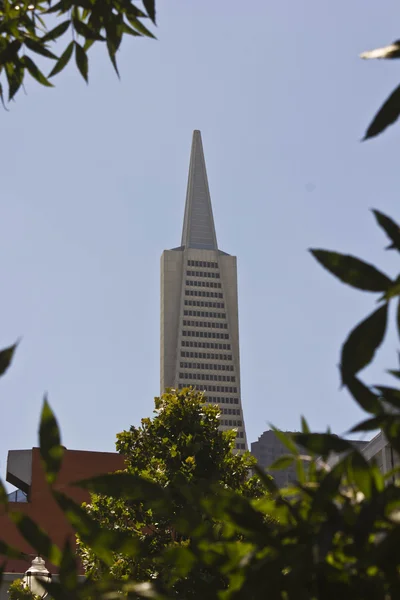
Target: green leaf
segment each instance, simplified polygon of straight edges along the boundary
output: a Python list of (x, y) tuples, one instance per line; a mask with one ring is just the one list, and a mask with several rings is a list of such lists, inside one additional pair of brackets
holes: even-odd
[(9, 86), (9, 101), (12, 100), (22, 85), (25, 73), (25, 70), (18, 60), (18, 64), (15, 65), (13, 70), (9, 71), (6, 67), (7, 78)]
[(57, 61), (57, 56), (52, 53), (45, 45), (42, 40), (39, 42), (26, 37), (24, 41), (25, 46), (32, 51), (38, 54)]
[(397, 408), (400, 408), (400, 390), (398, 389), (388, 387), (384, 386), (373, 386), (380, 391), (385, 401), (389, 403)]
[(382, 407), (378, 397), (366, 386), (355, 376), (348, 375), (346, 381), (346, 385), (349, 391), (358, 404), (366, 411), (373, 414), (377, 415), (382, 412)]
[(13, 345), (7, 348), (0, 351), (0, 376), (4, 374), (7, 370), (11, 364), (14, 354), (18, 344), (18, 342)]
[(333, 434), (323, 433), (294, 433), (293, 437), (297, 444), (316, 454), (319, 454), (325, 456), (331, 452), (340, 453), (354, 450), (350, 442)]
[(72, 41), (67, 47), (56, 64), (52, 71), (50, 72), (49, 77), (51, 77), (62, 71), (64, 68), (68, 63), (72, 55), (74, 46), (74, 42)]
[(11, 546), (5, 542), (1, 540), (0, 541), (0, 556), (15, 559), (24, 560), (28, 558), (26, 554), (22, 552), (18, 549)]
[(398, 86), (392, 93), (379, 110), (378, 112), (369, 126), (365, 135), (363, 141), (376, 136), (383, 132), (386, 128), (397, 120), (400, 114), (400, 86)]
[(373, 210), (374, 215), (377, 221), (380, 226), (386, 233), (392, 243), (389, 247), (390, 249), (395, 248), (400, 251), (400, 229), (398, 225), (390, 218), (384, 214), (377, 210)]
[(380, 429), (383, 423), (385, 422), (386, 418), (384, 415), (368, 419), (359, 423), (350, 430), (350, 433), (353, 433), (365, 431), (372, 431)]
[(397, 305), (396, 318), (397, 331), (400, 338), (400, 297)]
[(88, 82), (88, 60), (87, 55), (84, 49), (78, 42), (74, 42), (75, 46), (75, 58), (77, 66), (83, 78)]
[(110, 59), (118, 77), (120, 77), (120, 76), (116, 60), (116, 53), (114, 45), (107, 39), (107, 47)]
[(23, 55), (21, 59), (22, 64), (27, 68), (31, 76), (35, 79), (41, 84), (47, 87), (53, 87), (53, 84), (51, 84), (33, 61), (27, 55)]
[(316, 249), (309, 250), (320, 264), (343, 282), (358, 289), (374, 292), (385, 291), (389, 288), (392, 283), (390, 279), (384, 274), (376, 269), (374, 266), (364, 262), (359, 259), (349, 255), (345, 255), (335, 252)]
[(1, 480), (0, 481), (0, 506), (3, 505), (3, 506), (8, 504), (8, 495), (6, 490)]
[(271, 428), (274, 432), (277, 437), (286, 448), (291, 451), (294, 455), (298, 455), (300, 453), (298, 448), (295, 443), (294, 443), (292, 434), (287, 434), (281, 431), (272, 425), (271, 424)]
[(47, 558), (51, 562), (57, 566), (60, 565), (61, 553), (58, 547), (54, 545), (50, 538), (30, 517), (21, 512), (14, 511), (10, 512), (10, 517), (23, 537), (35, 550), (39, 554)]
[(154, 507), (162, 508), (164, 512), (170, 510), (170, 499), (167, 490), (154, 482), (139, 476), (125, 472), (118, 472), (109, 474), (97, 476), (92, 478), (75, 482), (74, 485), (87, 490), (93, 493), (120, 498), (127, 500), (134, 500), (147, 503)]
[(273, 462), (268, 468), (268, 470), (278, 470), (285, 469), (291, 466), (295, 460), (295, 456), (291, 455), (282, 455)]
[(156, 20), (155, 0), (143, 0), (143, 4), (146, 11), (149, 17), (155, 25), (156, 21)]
[(302, 432), (305, 433), (310, 433), (310, 429), (308, 424), (304, 416), (301, 416), (301, 424)]
[(352, 330), (342, 348), (341, 363), (342, 384), (347, 385), (347, 379), (352, 377), (371, 362), (377, 349), (381, 344), (385, 335), (387, 319), (387, 303), (383, 305), (358, 325)]
[(73, 22), (74, 27), (78, 34), (86, 39), (90, 40), (105, 41), (105, 38), (97, 32), (82, 21), (74, 17)]
[(65, 21), (64, 21), (51, 30), (41, 38), (40, 39), (41, 42), (46, 42), (50, 41), (55, 40), (63, 35), (68, 29), (71, 23), (69, 19)]
[(47, 482), (51, 484), (56, 480), (62, 462), (64, 450), (60, 442), (60, 434), (57, 422), (45, 396), (42, 411), (39, 432), (40, 448), (40, 452), (44, 465)]
[(118, 530), (109, 530), (101, 527), (98, 522), (92, 519), (81, 506), (75, 503), (72, 499), (58, 491), (53, 490), (53, 495), (71, 525), (84, 543), (89, 546), (94, 553), (109, 566), (114, 563), (114, 552), (124, 554), (129, 557), (136, 557), (140, 551), (141, 545), (139, 538), (131, 531), (127, 532), (123, 532)]
[(144, 36), (156, 39), (153, 33), (144, 26), (136, 17), (129, 13), (128, 14), (127, 12), (126, 17), (134, 29)]
[(78, 588), (78, 571), (77, 556), (71, 547), (70, 541), (68, 539), (64, 546), (60, 562), (59, 577), (60, 583), (65, 591), (72, 592)]

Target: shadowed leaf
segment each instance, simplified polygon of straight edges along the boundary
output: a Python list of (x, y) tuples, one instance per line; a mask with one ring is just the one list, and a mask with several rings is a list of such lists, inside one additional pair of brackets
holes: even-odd
[(61, 553), (58, 547), (54, 545), (49, 536), (28, 516), (20, 512), (14, 511), (10, 513), (10, 517), (23, 537), (35, 550), (40, 555), (50, 560), (54, 565), (60, 565)]
[(392, 282), (386, 275), (377, 270), (374, 266), (364, 262), (355, 257), (334, 252), (316, 249), (309, 250), (320, 264), (343, 282), (355, 288), (373, 292), (386, 291), (390, 286)]
[(27, 69), (31, 76), (37, 81), (41, 84), (47, 87), (53, 87), (53, 84), (50, 83), (34, 62), (25, 54), (21, 59), (21, 61)]
[(151, 19), (154, 24), (156, 23), (156, 17), (155, 0), (143, 0), (143, 4), (150, 19)]
[(400, 251), (400, 229), (398, 225), (390, 218), (384, 214), (379, 211), (374, 209), (373, 212), (376, 219), (381, 228), (383, 229), (393, 244), (387, 248), (392, 249), (394, 248)]
[(70, 25), (70, 20), (66, 20), (58, 25), (46, 34), (40, 39), (41, 42), (45, 42), (54, 40), (63, 35), (68, 29)]
[(83, 47), (79, 43), (75, 42), (75, 57), (76, 63), (81, 74), (87, 83), (88, 81), (88, 58), (86, 53)]
[(350, 431), (350, 433), (353, 433), (365, 431), (371, 431), (375, 430), (380, 429), (382, 425), (385, 421), (386, 417), (382, 415), (368, 419), (359, 423), (353, 427)]
[(399, 409), (400, 409), (400, 390), (398, 389), (388, 387), (384, 386), (373, 386), (378, 390), (379, 390), (383, 397), (385, 401), (390, 403), (392, 405)]
[(349, 391), (358, 404), (366, 411), (376, 415), (380, 414), (382, 412), (382, 408), (378, 396), (377, 396), (355, 376), (348, 375), (346, 381), (346, 385)]
[(56, 60), (57, 56), (52, 53), (45, 45), (42, 41), (40, 42), (33, 40), (29, 38), (25, 38), (24, 41), (25, 46), (32, 51), (38, 54), (54, 60)]
[(295, 459), (295, 456), (291, 455), (283, 455), (276, 459), (270, 466), (269, 464), (268, 470), (276, 470), (285, 469), (292, 465)]
[(51, 77), (62, 71), (64, 68), (68, 63), (72, 55), (74, 46), (74, 42), (72, 41), (67, 47), (56, 64), (52, 71), (50, 72), (49, 77)]
[(110, 566), (114, 561), (114, 551), (132, 557), (137, 556), (140, 550), (140, 539), (136, 537), (132, 531), (126, 532), (115, 530), (110, 530), (103, 528), (87, 514), (85, 510), (64, 494), (53, 490), (54, 497), (61, 508), (69, 522), (84, 543), (90, 546), (91, 550), (100, 558)]
[(332, 434), (324, 433), (294, 433), (293, 437), (297, 444), (316, 454), (324, 455), (325, 456), (332, 452), (340, 453), (353, 450), (353, 447), (350, 442)]
[(40, 448), (40, 453), (44, 464), (46, 477), (47, 481), (51, 484), (55, 481), (63, 459), (63, 448), (60, 443), (60, 435), (58, 425), (55, 417), (45, 397), (42, 410), (39, 432)]
[(3, 483), (2, 482), (0, 479), (0, 506), (3, 505), (7, 505), (8, 503), (8, 495)]
[(18, 342), (13, 345), (7, 348), (0, 351), (0, 376), (4, 374), (7, 370), (11, 364), (13, 357), (15, 351), (18, 344)]
[(387, 304), (384, 304), (378, 309), (353, 329), (342, 348), (341, 363), (342, 384), (347, 385), (347, 378), (353, 376), (370, 363), (377, 349), (381, 344), (385, 335), (387, 319)]
[(398, 118), (400, 114), (400, 86), (398, 86), (392, 93), (379, 110), (378, 112), (369, 126), (363, 140), (366, 140), (376, 136), (383, 132), (386, 128), (394, 123)]

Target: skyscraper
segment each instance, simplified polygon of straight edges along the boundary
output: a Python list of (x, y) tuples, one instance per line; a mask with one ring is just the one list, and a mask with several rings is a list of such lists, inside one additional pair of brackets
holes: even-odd
[(221, 409), (221, 429), (237, 429), (236, 450), (247, 450), (247, 443), (240, 394), (240, 368), (236, 258), (218, 248), (200, 131), (194, 131), (191, 152), (181, 246), (164, 251), (161, 258), (161, 335), (160, 380), (161, 394), (168, 388), (184, 388), (190, 386), (205, 392), (208, 402), (219, 404)]

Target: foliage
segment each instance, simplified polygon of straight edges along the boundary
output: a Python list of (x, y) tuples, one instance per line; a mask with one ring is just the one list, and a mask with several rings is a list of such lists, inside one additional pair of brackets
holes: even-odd
[(29, 588), (25, 585), (22, 579), (15, 579), (9, 587), (8, 592), (9, 600), (40, 600), (40, 597), (31, 592)]
[[(275, 464), (276, 469), (295, 462), (298, 480), (289, 488), (278, 489), (272, 479), (253, 465), (250, 457), (231, 454), (234, 434), (218, 431), (218, 408), (202, 404), (202, 397), (191, 389), (177, 393), (170, 391), (156, 402), (156, 415), (118, 436), (118, 450), (126, 456), (126, 470), (76, 483), (92, 493), (92, 503), (84, 509), (54, 487), (63, 456), (57, 420), (45, 399), (40, 426), (40, 448), (47, 479), (54, 498), (79, 536), (79, 548), (90, 577), (83, 583), (79, 582), (76, 552), (67, 544), (60, 550), (27, 515), (11, 513), (20, 534), (46, 558), (59, 567), (59, 580), (45, 585), (55, 600), (130, 598), (244, 600), (337, 600), (397, 600), (400, 592), (400, 483), (397, 477), (399, 466), (385, 476), (347, 440), (330, 433), (312, 433), (302, 417), (302, 431), (289, 438), (277, 431), (289, 452)], [(400, 335), (400, 278), (393, 278), (356, 257), (314, 248), (311, 252), (321, 265), (349, 286), (379, 295), (377, 308), (351, 331), (342, 348), (340, 368), (342, 383), (369, 417), (351, 431), (382, 430), (395, 452), (396, 464), (400, 465), (400, 389), (379, 385), (367, 386), (358, 374), (371, 363), (385, 336), (389, 303), (398, 302), (396, 324)], [(378, 211), (373, 211), (377, 222), (390, 240), (390, 249), (400, 252), (400, 230), (395, 221)], [(18, 551), (0, 541), (0, 552), (5, 556), (18, 556)], [(326, 462), (333, 452), (339, 459), (331, 469)], [(3, 372), (13, 355), (7, 352)], [(251, 467), (259, 477), (246, 477)], [(1, 502), (6, 503), (6, 494), (1, 486)], [(400, 369), (390, 371), (398, 380)]]
[[(144, 21), (149, 19), (154, 25), (156, 21), (155, 0), (143, 0), (141, 8), (130, 0), (0, 0), (0, 98), (4, 102), (5, 83), (8, 85), (8, 99), (11, 100), (22, 86), (26, 72), (43, 86), (52, 87), (50, 79), (63, 70), (74, 55), (77, 68), (84, 79), (88, 82), (88, 50), (94, 43), (105, 43), (112, 64), (118, 74), (116, 55), (124, 36), (128, 35), (136, 37), (154, 37), (153, 33), (145, 26)], [(36, 55), (54, 62), (48, 75), (43, 74), (34, 60)], [(62, 50), (58, 51), (61, 39), (65, 42)]]
[[(140, 559), (118, 553), (111, 568), (102, 563), (91, 548), (79, 541), (78, 546), (87, 575), (96, 579), (107, 569), (111, 575), (117, 579), (130, 577), (138, 581), (157, 580), (168, 586), (171, 580), (171, 567), (161, 568), (159, 557), (165, 548), (175, 552), (190, 551), (191, 542), (188, 534), (178, 533), (174, 525), (185, 512), (188, 492), (194, 490), (208, 496), (206, 488), (216, 483), (226, 490), (234, 490), (246, 497), (260, 497), (263, 489), (259, 477), (250, 474), (256, 460), (249, 454), (233, 454), (236, 432), (219, 430), (219, 406), (204, 404), (203, 394), (190, 389), (180, 391), (170, 390), (161, 397), (155, 399), (155, 415), (153, 419), (143, 419), (140, 427), (133, 427), (117, 436), (117, 450), (125, 457), (126, 469), (119, 474), (119, 482), (129, 481), (129, 477), (141, 478), (168, 491), (168, 511), (145, 501), (138, 503), (136, 498), (122, 498), (119, 490), (111, 495), (92, 494), (91, 504), (86, 507), (88, 514), (106, 528), (129, 532), (137, 541), (141, 549)], [(192, 588), (201, 586), (207, 576), (207, 582), (212, 578), (224, 581), (220, 574), (203, 566), (178, 587), (180, 593), (188, 594)], [(88, 484), (89, 490), (93, 484), (97, 490), (111, 488), (107, 477)], [(218, 531), (218, 525), (211, 516), (210, 521)], [(198, 515), (204, 514), (199, 506)], [(175, 574), (171, 582), (175, 583)]]

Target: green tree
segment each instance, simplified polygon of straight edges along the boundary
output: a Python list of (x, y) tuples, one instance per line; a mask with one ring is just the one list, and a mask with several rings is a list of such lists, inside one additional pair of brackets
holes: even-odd
[[(106, 571), (117, 579), (131, 578), (137, 581), (159, 580), (162, 586), (172, 587), (189, 598), (194, 587), (201, 589), (213, 579), (217, 580), (217, 586), (223, 585), (223, 578), (219, 570), (212, 570), (203, 565), (191, 572), (191, 576), (175, 581), (175, 573), (170, 563), (163, 568), (159, 557), (166, 548), (176, 553), (185, 548), (190, 549), (190, 536), (179, 532), (175, 524), (187, 509), (188, 493), (193, 490), (204, 492), (205, 486), (219, 485), (228, 490), (234, 490), (245, 497), (254, 498), (262, 495), (263, 487), (258, 477), (250, 472), (255, 467), (255, 460), (249, 453), (233, 454), (236, 431), (220, 431), (219, 426), (219, 407), (205, 403), (204, 395), (190, 388), (179, 391), (169, 390), (160, 398), (155, 398), (155, 417), (143, 419), (140, 427), (134, 427), (117, 435), (117, 449), (125, 458), (126, 465), (125, 474), (145, 479), (168, 491), (171, 500), (167, 512), (149, 506), (145, 499), (140, 503), (102, 494), (92, 494), (91, 503), (85, 507), (88, 514), (106, 528), (128, 532), (140, 542), (141, 558), (126, 557), (123, 553), (116, 553), (113, 566), (105, 565), (88, 546), (79, 541), (79, 552), (88, 576), (98, 578)], [(212, 520), (217, 532), (219, 522)]]
[[(52, 87), (50, 79), (62, 71), (74, 55), (77, 68), (87, 83), (89, 73), (88, 50), (94, 43), (105, 43), (110, 60), (119, 76), (116, 57), (124, 35), (154, 38), (154, 34), (143, 24), (149, 19), (155, 26), (156, 20), (155, 0), (143, 0), (140, 7), (132, 0), (0, 0), (0, 99), (4, 102), (4, 96), (8, 86), (8, 99), (12, 100), (23, 84), (26, 72), (43, 86)], [(47, 76), (37, 66), (35, 55), (42, 63), (44, 58), (52, 62), (52, 66)], [(60, 51), (60, 42), (64, 40), (64, 45)]]

